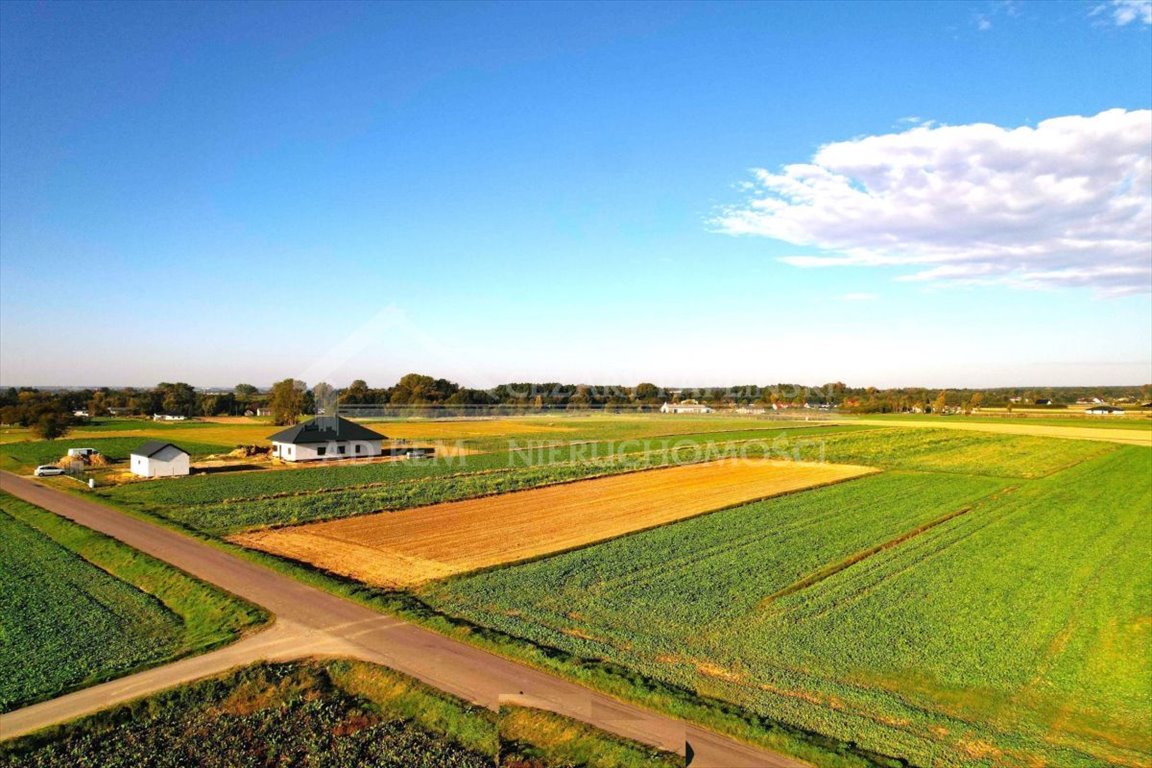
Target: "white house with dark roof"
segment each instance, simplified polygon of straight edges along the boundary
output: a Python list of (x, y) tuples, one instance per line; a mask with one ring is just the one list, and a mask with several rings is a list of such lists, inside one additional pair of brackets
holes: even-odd
[(147, 478), (158, 477), (185, 476), (190, 474), (190, 456), (188, 452), (169, 442), (154, 440), (145, 443), (130, 453), (130, 469), (133, 474)]
[(272, 456), (287, 461), (300, 461), (373, 457), (383, 455), (382, 442), (386, 437), (350, 420), (337, 416), (321, 416), (281, 431), (269, 437), (273, 445)]

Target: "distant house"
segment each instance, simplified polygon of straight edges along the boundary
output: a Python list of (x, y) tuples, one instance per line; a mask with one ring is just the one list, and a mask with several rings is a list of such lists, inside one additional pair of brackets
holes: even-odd
[(89, 418), (89, 411), (85, 409), (78, 409), (73, 411), (73, 416), (80, 418)]
[(350, 420), (337, 416), (322, 416), (286, 429), (269, 437), (273, 445), (272, 456), (288, 461), (302, 461), (328, 459), (363, 458), (383, 455), (382, 444), (384, 436)]
[(1093, 415), (1122, 415), (1126, 412), (1123, 409), (1108, 405), (1097, 405), (1086, 410), (1085, 413)]
[(1035, 400), (1034, 404), (1038, 406), (1048, 406), (1052, 404), (1051, 399), (1044, 398), (1040, 398)]
[(660, 413), (695, 414), (713, 413), (713, 409), (706, 405), (699, 403), (693, 399), (689, 399), (678, 403), (671, 403), (665, 402), (660, 409)]
[(110, 416), (127, 416), (132, 414), (132, 409), (127, 407), (110, 407), (107, 409)]
[(188, 452), (169, 442), (154, 440), (145, 443), (131, 453), (130, 460), (130, 469), (133, 474), (144, 477), (164, 477), (189, 475), (190, 469), (190, 456)]
[(273, 415), (273, 409), (270, 407), (258, 407), (255, 412), (255, 415), (259, 417), (267, 417)]
[(163, 414), (153, 414), (153, 421), (162, 421), (166, 422), (171, 421), (183, 421), (188, 419), (185, 415)]

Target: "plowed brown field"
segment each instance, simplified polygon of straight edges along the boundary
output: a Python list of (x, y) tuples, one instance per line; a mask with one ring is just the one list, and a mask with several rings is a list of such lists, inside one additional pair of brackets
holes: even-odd
[(482, 568), (558, 552), (735, 505), (850, 478), (876, 471), (862, 466), (767, 460), (728, 460), (613, 476), (471, 500), (230, 536), (233, 542), (309, 563), (332, 572), (380, 586), (403, 587)]

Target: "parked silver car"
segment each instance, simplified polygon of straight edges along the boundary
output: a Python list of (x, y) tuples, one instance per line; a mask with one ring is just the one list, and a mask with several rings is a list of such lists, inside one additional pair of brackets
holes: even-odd
[(59, 467), (52, 465), (39, 465), (34, 471), (34, 475), (37, 477), (55, 476), (65, 474), (65, 470)]

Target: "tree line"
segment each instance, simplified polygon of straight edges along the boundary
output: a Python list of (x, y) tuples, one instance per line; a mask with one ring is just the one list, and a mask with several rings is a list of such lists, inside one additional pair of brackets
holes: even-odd
[(1064, 407), (1084, 398), (1146, 402), (1152, 399), (1152, 386), (955, 389), (851, 387), (840, 381), (813, 386), (789, 383), (719, 387), (668, 387), (645, 381), (633, 386), (524, 382), (503, 384), (487, 389), (468, 388), (444, 379), (411, 372), (389, 387), (372, 387), (360, 378), (342, 389), (325, 382), (310, 385), (290, 377), (265, 390), (242, 382), (229, 391), (199, 390), (185, 382), (163, 382), (152, 388), (114, 388), (41, 390), (30, 388), (0, 390), (0, 423), (28, 427), (44, 438), (59, 437), (74, 425), (109, 416), (145, 416), (160, 414), (186, 417), (251, 415), (267, 409), (277, 424), (292, 424), (304, 415), (345, 413), (401, 414), (415, 410), (453, 414), (476, 414), (559, 410), (650, 411), (667, 402), (695, 401), (718, 410), (740, 408), (832, 407), (859, 413), (942, 413), (973, 410), (982, 407)]

